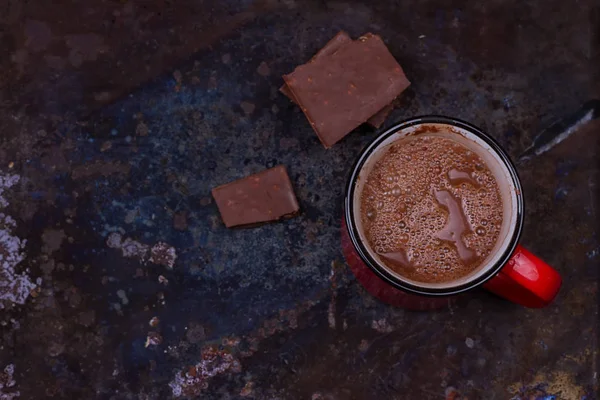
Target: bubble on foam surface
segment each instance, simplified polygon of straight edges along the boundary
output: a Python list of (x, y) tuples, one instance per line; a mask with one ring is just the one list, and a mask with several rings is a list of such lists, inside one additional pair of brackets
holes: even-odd
[[(502, 209), (501, 196), (495, 179), (482, 159), (463, 145), (447, 137), (421, 135), (404, 139), (394, 144), (375, 164), (363, 189), (361, 204), (361, 218), (368, 242), (378, 254), (403, 252), (406, 256), (406, 263), (385, 261), (390, 268), (410, 279), (425, 282), (446, 282), (466, 275), (479, 266), (477, 260), (486, 259), (497, 240), (502, 219)], [(439, 237), (449, 221), (449, 210), (436, 199), (435, 192), (447, 192), (449, 198), (455, 199), (464, 217), (464, 229), (459, 237)], [(459, 251), (460, 243), (464, 247)]]

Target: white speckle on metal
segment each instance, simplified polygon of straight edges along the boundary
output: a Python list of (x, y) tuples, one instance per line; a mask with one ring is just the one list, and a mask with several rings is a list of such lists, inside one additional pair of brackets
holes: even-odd
[(113, 248), (118, 248), (120, 247), (122, 242), (122, 235), (116, 232), (114, 232), (109, 235), (107, 239), (107, 243), (108, 247)]
[[(4, 308), (3, 303), (8, 302), (19, 304), (24, 304), (31, 292), (36, 286), (26, 273), (17, 274), (16, 268), (25, 258), (24, 249), (27, 241), (13, 235), (13, 229), (16, 228), (16, 221), (10, 216), (0, 213), (0, 308)], [(5, 191), (15, 185), (19, 180), (19, 175), (4, 175), (0, 174), (0, 208), (8, 206), (8, 202), (2, 195)]]
[(149, 246), (145, 244), (141, 243), (130, 238), (125, 238), (124, 241), (121, 234), (116, 232), (112, 232), (108, 237), (106, 242), (108, 247), (122, 250), (121, 251), (123, 256), (129, 258), (136, 258), (143, 262), (145, 262), (148, 256)]
[(586, 253), (586, 255), (588, 259), (593, 259), (597, 257), (600, 253), (600, 247), (598, 247)]
[(127, 305), (129, 302), (128, 298), (127, 297), (126, 292), (123, 290), (121, 289), (117, 291), (117, 296), (120, 298), (123, 305)]
[(121, 246), (121, 250), (124, 257), (131, 258), (138, 258), (143, 261), (146, 259), (149, 248), (149, 246), (142, 243), (136, 241), (130, 238), (126, 238), (123, 242)]
[(5, 191), (18, 183), (20, 179), (19, 175), (4, 175), (0, 174), (0, 207), (6, 207), (8, 204), (7, 200), (2, 196)]
[(7, 388), (12, 388), (17, 384), (14, 378), (14, 374), (15, 368), (13, 364), (8, 364), (4, 369), (2, 373), (0, 373), (0, 400), (11, 400), (17, 397), (20, 397), (20, 391), (11, 391), (10, 393), (6, 393), (3, 391)]
[(393, 328), (388, 322), (385, 318), (384, 318), (377, 320), (373, 320), (371, 325), (372, 329), (373, 329), (381, 333), (389, 333), (393, 331)]
[(157, 346), (161, 344), (163, 340), (162, 336), (159, 333), (155, 332), (149, 332), (147, 338), (146, 337), (145, 347), (147, 348), (150, 346)]
[[(119, 249), (124, 257), (129, 258), (135, 258), (144, 263), (148, 261), (165, 266), (173, 269), (177, 256), (175, 248), (164, 242), (159, 242), (151, 247), (148, 245), (137, 241), (129, 237), (125, 238), (119, 233), (115, 232), (111, 232), (107, 238), (106, 243), (109, 248)], [(168, 282), (165, 278), (165, 284)]]
[(211, 378), (229, 371), (234, 372), (241, 372), (241, 365), (238, 359), (228, 352), (219, 350), (214, 347), (205, 347), (202, 352), (201, 361), (197, 364), (184, 371), (180, 371), (169, 384), (171, 388), (174, 397), (186, 396), (187, 397), (194, 397), (199, 395), (203, 390), (207, 388)]
[(151, 250), (151, 256), (149, 261), (154, 263), (159, 264), (166, 266), (171, 269), (173, 268), (176, 260), (177, 256), (175, 248), (163, 242), (159, 242), (153, 246)]

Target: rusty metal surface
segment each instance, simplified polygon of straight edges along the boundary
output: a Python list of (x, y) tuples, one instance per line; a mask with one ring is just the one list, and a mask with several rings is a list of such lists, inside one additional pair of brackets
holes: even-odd
[[(115, 1), (61, 2), (57, 5), (7, 0), (0, 2), (0, 236), (2, 268), (0, 279), (0, 399), (160, 399), (189, 396), (207, 399), (597, 399), (597, 285), (600, 250), (597, 232), (598, 123), (585, 126), (551, 149), (518, 165), (526, 197), (526, 224), (522, 242), (564, 274), (564, 287), (556, 302), (545, 310), (527, 310), (478, 290), (446, 311), (412, 313), (380, 304), (362, 289), (345, 265), (339, 244), (343, 189), (349, 168), (360, 149), (378, 133), (363, 126), (328, 151), (323, 149), (299, 109), (278, 93), (282, 75), (306, 60), (341, 28), (355, 37), (370, 30), (382, 36), (412, 82), (385, 125), (419, 114), (438, 113), (465, 119), (487, 130), (517, 159), (540, 130), (599, 94), (599, 10), (595, 2), (523, 2), (499, 0), (457, 8), (440, 1), (375, 2), (294, 1), (156, 2)], [(279, 163), (287, 165), (303, 212), (298, 218), (253, 229), (227, 230), (209, 194), (212, 187)]]

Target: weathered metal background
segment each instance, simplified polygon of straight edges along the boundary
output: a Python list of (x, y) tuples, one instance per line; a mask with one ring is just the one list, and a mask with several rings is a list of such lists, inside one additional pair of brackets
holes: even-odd
[[(544, 310), (524, 310), (480, 290), (447, 310), (425, 313), (408, 312), (381, 304), (361, 289), (344, 263), (339, 244), (343, 189), (349, 168), (360, 149), (378, 134), (363, 126), (326, 152), (299, 110), (277, 91), (282, 75), (308, 59), (341, 28), (355, 37), (369, 30), (382, 36), (412, 82), (385, 125), (420, 114), (437, 113), (469, 120), (496, 137), (516, 160), (538, 131), (600, 94), (599, 8), (596, 2), (498, 0), (460, 6), (437, 0), (361, 2), (319, 1), (65, 1), (57, 3), (0, 0), (0, 244), (2, 305), (0, 319), (0, 399), (162, 399), (192, 394), (202, 399), (597, 399), (597, 286), (600, 245), (597, 234), (598, 123), (588, 125), (546, 153), (518, 165), (526, 196), (527, 217), (522, 242), (562, 272), (565, 284), (556, 303)], [(253, 229), (225, 229), (210, 196), (211, 187), (280, 163), (287, 165), (303, 212), (298, 218)], [(177, 257), (173, 269), (147, 261), (146, 247), (161, 242), (174, 247)], [(20, 298), (2, 288), (17, 281), (24, 282)], [(178, 378), (182, 370), (197, 375), (187, 383)], [(149, 334), (158, 344), (145, 345)]]

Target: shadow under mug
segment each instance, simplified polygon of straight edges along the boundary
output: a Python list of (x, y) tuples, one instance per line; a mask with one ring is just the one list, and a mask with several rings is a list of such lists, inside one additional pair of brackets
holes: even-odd
[[(387, 303), (411, 309), (434, 309), (444, 306), (455, 295), (482, 287), (517, 304), (533, 308), (540, 308), (550, 304), (559, 291), (562, 280), (558, 272), (518, 244), (523, 224), (523, 198), (520, 181), (514, 166), (502, 148), (490, 137), (475, 126), (453, 118), (438, 116), (424, 116), (414, 118), (398, 123), (373, 140), (361, 153), (352, 170), (346, 189), (344, 218), (342, 222), (342, 247), (347, 261), (356, 277), (369, 292)], [(497, 179), (499, 185), (506, 184), (509, 188), (501, 188), (501, 192), (508, 193), (510, 198), (502, 201), (510, 211), (505, 219), (498, 242), (492, 253), (472, 275), (467, 278), (444, 284), (428, 284), (408, 280), (386, 267), (369, 246), (364, 236), (359, 230), (360, 220), (360, 186), (365, 180), (374, 159), (382, 154), (387, 146), (403, 137), (432, 129), (442, 131), (449, 130), (467, 140), (474, 142), (480, 149), (478, 153), (492, 161), (505, 179)]]

